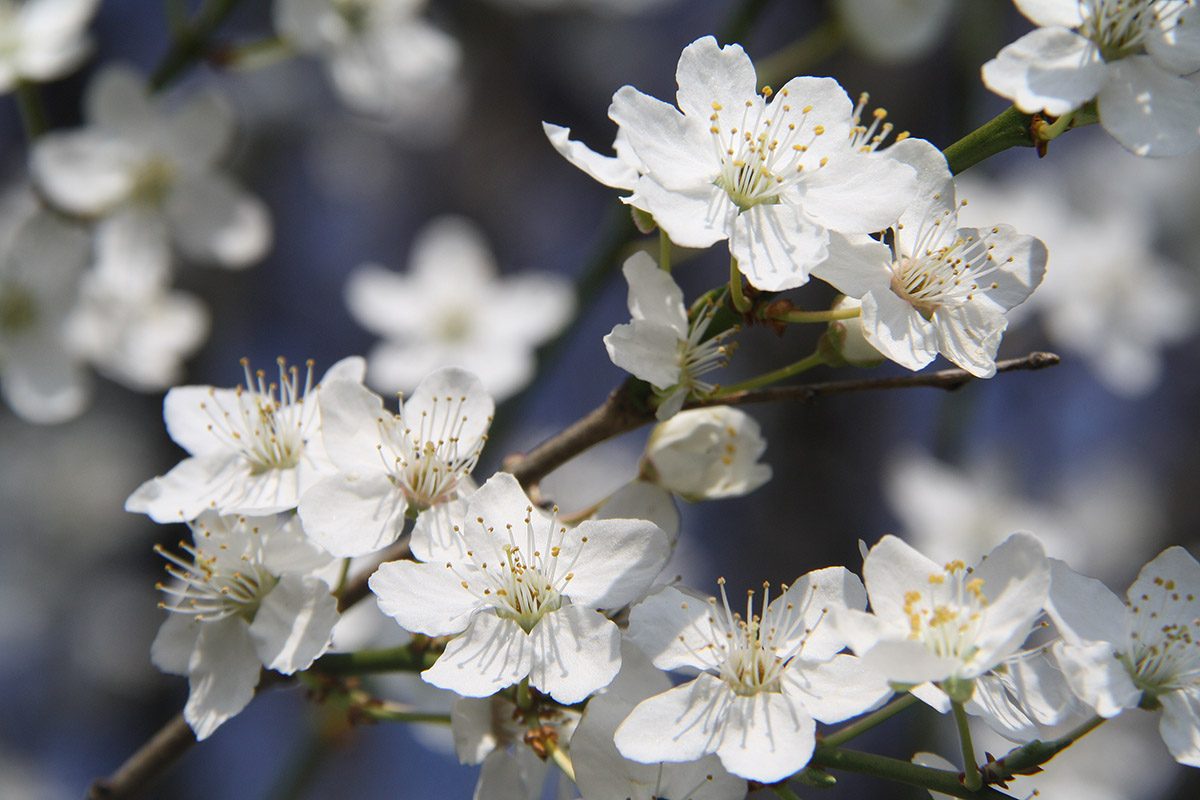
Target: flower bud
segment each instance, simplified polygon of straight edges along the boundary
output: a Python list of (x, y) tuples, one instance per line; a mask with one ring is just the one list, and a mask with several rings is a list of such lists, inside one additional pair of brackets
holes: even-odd
[[(859, 367), (876, 367), (885, 360), (884, 356), (869, 343), (864, 334), (861, 316), (849, 319), (831, 321), (820, 341), (819, 349), (828, 364), (835, 366), (846, 364)], [(835, 311), (861, 307), (861, 301), (840, 295), (831, 308)]]
[(744, 495), (756, 489), (770, 479), (772, 472), (768, 465), (757, 463), (766, 446), (757, 422), (742, 412), (727, 405), (684, 411), (657, 426), (650, 437), (642, 466), (643, 478), (691, 501)]

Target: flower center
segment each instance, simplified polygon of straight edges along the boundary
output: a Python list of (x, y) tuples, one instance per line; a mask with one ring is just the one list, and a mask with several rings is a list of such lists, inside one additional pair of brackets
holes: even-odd
[(398, 415), (378, 418), (377, 422), (381, 440), (378, 448), (393, 485), (402, 491), (415, 513), (453, 498), (460, 481), (472, 472), (478, 461), (487, 436), (483, 435), (468, 449), (462, 445), (461, 434), (470, 418), (463, 412), (468, 397), (432, 397), (431, 409), (421, 411), (417, 420), (407, 419), (402, 405)]
[(301, 384), (299, 368), (287, 366), (284, 358), (278, 358), (279, 383), (267, 383), (264, 370), (257, 370), (252, 376), (247, 358), (241, 360), (245, 375), (245, 385), (235, 388), (233, 408), (226, 408), (216, 391), (210, 390), (209, 399), (200, 404), (210, 419), (208, 428), (229, 447), (238, 451), (248, 463), (252, 476), (274, 470), (295, 468), (300, 462), (308, 436), (316, 426), (317, 405), (304, 402), (312, 386), (313, 361), (308, 361), (305, 379)]
[(1180, 15), (1189, 3), (1164, 3), (1159, 0), (1080, 0), (1084, 19), (1079, 32), (1094, 42), (1100, 47), (1103, 58), (1107, 61), (1116, 60), (1143, 51), (1146, 37), (1163, 26), (1181, 23)]
[(989, 603), (982, 590), (984, 579), (972, 576), (973, 571), (960, 561), (954, 561), (945, 565), (944, 572), (929, 574), (927, 589), (907, 591), (904, 596), (904, 611), (910, 623), (910, 639), (922, 642), (938, 656), (954, 658), (969, 662), (977, 651), (976, 641), (982, 628), (983, 611)]
[(38, 308), (33, 294), (13, 281), (5, 281), (0, 284), (0, 334), (7, 335), (17, 334), (30, 328), (37, 322)]
[[(793, 106), (786, 88), (771, 102), (772, 90), (765, 86), (762, 99), (757, 97), (746, 101), (740, 115), (735, 111), (728, 111), (717, 101), (712, 102), (713, 112), (709, 118), (713, 147), (721, 168), (713, 182), (725, 191), (736, 206), (743, 212), (757, 205), (778, 203), (786, 189), (800, 181), (805, 167), (803, 160), (812, 142), (826, 131), (821, 124), (808, 124), (812, 106), (807, 105), (798, 110)], [(828, 159), (822, 158), (818, 166), (824, 166)]]
[(726, 344), (725, 340), (736, 332), (736, 327), (705, 339), (706, 333), (715, 315), (715, 307), (710, 306), (699, 313), (690, 324), (687, 339), (679, 341), (679, 350), (680, 378), (677, 384), (687, 387), (692, 394), (701, 395), (711, 392), (716, 386), (705, 381), (699, 380), (699, 376), (720, 368), (726, 365), (734, 348), (734, 344)]
[(260, 558), (244, 555), (238, 569), (234, 570), (220, 564), (216, 555), (210, 554), (182, 541), (180, 547), (190, 560), (172, 553), (157, 544), (153, 549), (167, 561), (166, 571), (178, 582), (174, 585), (156, 584), (156, 588), (164, 593), (169, 599), (159, 603), (160, 607), (177, 613), (193, 615), (197, 621), (214, 621), (237, 615), (249, 623), (253, 621), (262, 600), (278, 582), (278, 578), (270, 574), (260, 563)]
[[(1155, 607), (1147, 605), (1152, 599), (1149, 594), (1142, 594), (1141, 604), (1131, 607), (1135, 617), (1134, 630), (1131, 635), (1134, 642), (1133, 653), (1122, 655), (1136, 685), (1153, 696), (1167, 691), (1200, 685), (1200, 616), (1195, 613), (1179, 613), (1181, 604), (1190, 611), (1198, 604), (1195, 594), (1182, 592), (1173, 579), (1156, 576), (1153, 581), (1159, 591)], [(1164, 617), (1175, 621), (1159, 622)], [(1178, 622), (1181, 617), (1190, 621)]]
[(441, 340), (452, 343), (462, 342), (468, 338), (473, 326), (471, 314), (466, 309), (454, 309), (444, 314), (439, 321), (437, 328), (437, 335)]
[[(942, 306), (956, 306), (973, 301), (985, 279), (999, 268), (992, 253), (996, 245), (988, 242), (973, 234), (958, 234), (951, 243), (934, 247), (929, 244), (942, 223), (950, 217), (944, 216), (931, 222), (918, 232), (913, 254), (906, 255), (897, 251), (892, 267), (891, 290), (928, 319)], [(983, 287), (995, 289), (998, 284), (993, 282)]]
[(135, 174), (133, 188), (131, 194), (135, 201), (151, 207), (157, 207), (163, 203), (175, 180), (175, 167), (168, 159), (159, 156), (155, 156), (150, 158), (141, 165)]

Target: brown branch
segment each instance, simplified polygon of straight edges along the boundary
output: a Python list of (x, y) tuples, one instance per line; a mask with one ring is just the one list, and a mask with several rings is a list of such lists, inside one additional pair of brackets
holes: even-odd
[[(684, 408), (696, 408), (720, 405), (741, 405), (766, 402), (789, 401), (809, 402), (819, 397), (867, 391), (924, 387), (953, 391), (977, 379), (963, 369), (948, 369), (930, 373), (903, 376), (836, 381), (744, 391), (715, 399), (694, 401), (686, 404)], [(1040, 370), (1060, 364), (1060, 356), (1047, 352), (1033, 352), (1024, 357), (996, 362), (997, 373)]]
[(134, 797), (151, 781), (188, 750), (196, 741), (194, 734), (180, 712), (173, 717), (135, 752), (110, 777), (94, 781), (88, 792), (88, 800), (114, 800)]
[[(547, 474), (592, 446), (653, 421), (654, 413), (646, 404), (637, 402), (636, 393), (640, 382), (629, 380), (612, 392), (605, 402), (559, 434), (545, 441), (526, 454), (514, 454), (505, 460), (504, 468), (513, 474), (524, 487), (535, 484)], [(808, 402), (823, 396), (879, 390), (925, 387), (953, 391), (974, 380), (974, 376), (962, 369), (948, 369), (935, 372), (904, 376), (835, 381), (745, 391), (714, 399), (692, 401), (684, 405), (685, 409), (779, 401), (795, 401)], [(1047, 352), (1034, 352), (1024, 357), (996, 362), (997, 373), (1025, 370), (1039, 370), (1059, 364), (1060, 356)]]
[(392, 546), (374, 559), (368, 566), (349, 579), (338, 594), (338, 613), (345, 611), (365, 598), (369, 593), (368, 581), (382, 563), (406, 558), (411, 552), (406, 538)]

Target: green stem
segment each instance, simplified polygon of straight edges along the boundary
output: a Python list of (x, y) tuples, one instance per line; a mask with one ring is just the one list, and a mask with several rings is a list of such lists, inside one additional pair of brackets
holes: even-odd
[(1063, 736), (1047, 742), (1036, 740), (1014, 749), (996, 761), (988, 763), (985, 768), (990, 782), (1006, 781), (1017, 775), (1030, 774), (1043, 764), (1106, 721), (1103, 717), (1096, 716), (1083, 723)]
[(973, 791), (966, 788), (960, 781), (958, 773), (921, 766), (910, 762), (865, 752), (820, 746), (815, 750), (809, 766), (833, 769), (867, 775), (918, 787), (969, 800), (1012, 800), (1008, 796), (986, 786)]
[(669, 236), (661, 227), (659, 230), (659, 265), (661, 269), (669, 273), (671, 270), (672, 244)]
[(839, 50), (845, 41), (845, 31), (839, 19), (831, 15), (828, 19), (803, 37), (762, 59), (757, 63), (757, 72), (762, 82), (769, 85), (783, 84), (793, 76), (804, 74), (813, 66), (827, 59)]
[(515, 703), (520, 709), (527, 711), (532, 707), (533, 703), (528, 676), (516, 686)]
[(750, 301), (743, 295), (742, 278), (736, 258), (731, 255), (730, 262), (730, 277), (729, 281), (731, 302), (736, 310), (740, 313), (744, 314), (749, 311), (752, 305)]
[(801, 310), (794, 310), (770, 314), (766, 318), (792, 323), (821, 323), (839, 320), (853, 319), (861, 316), (861, 308), (857, 307), (822, 310), (811, 311)]
[(776, 795), (784, 800), (800, 800), (799, 796), (785, 783), (781, 783), (770, 786), (771, 789)]
[(398, 647), (342, 653), (329, 653), (317, 659), (310, 668), (310, 671), (330, 675), (349, 675), (391, 672), (416, 672), (425, 670), (433, 665), (439, 654), (435, 651), (422, 648), (414, 648), (411, 644)]
[(1031, 117), (1012, 106), (991, 120), (943, 150), (952, 173), (958, 174), (993, 155), (1014, 147), (1033, 147), (1036, 143), (1030, 131)]
[(825, 363), (823, 355), (818, 351), (790, 365), (736, 384), (721, 388), (710, 396), (710, 399), (717, 399), (741, 392), (759, 388), (781, 381), (802, 373)]
[(358, 713), (373, 720), (384, 722), (419, 723), (432, 723), (446, 725), (451, 725), (451, 715), (443, 713), (419, 712), (385, 705), (381, 706), (366, 705), (358, 709)]
[(211, 35), (234, 9), (241, 0), (206, 0), (191, 21), (178, 32), (168, 51), (151, 76), (150, 83), (152, 90), (157, 91), (164, 89), (182, 75), (191, 64), (205, 55)]
[(1051, 141), (1059, 136), (1071, 127), (1075, 116), (1075, 112), (1071, 111), (1058, 118), (1054, 123), (1042, 126), (1036, 132), (1037, 138), (1045, 142)]
[(742, 42), (750, 32), (758, 17), (770, 0), (743, 0), (731, 14), (718, 34), (718, 40), (723, 44)]
[(969, 726), (969, 722), (963, 702), (953, 701), (952, 708), (959, 735), (964, 767), (964, 774), (963, 785), (972, 792), (981, 788), (983, 784), (982, 778), (976, 758)]
[(821, 738), (821, 744), (826, 747), (837, 747), (868, 731), (918, 702), (918, 698), (911, 694), (907, 693), (888, 704), (855, 722)]
[(24, 80), (19, 80), (16, 85), (15, 94), (22, 123), (28, 140), (32, 142), (48, 130), (48, 126), (44, 106), (38, 85)]

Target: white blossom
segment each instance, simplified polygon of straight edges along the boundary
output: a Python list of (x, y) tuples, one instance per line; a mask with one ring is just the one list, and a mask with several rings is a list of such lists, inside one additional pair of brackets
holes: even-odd
[(348, 557), (366, 555), (395, 542), (402, 532), (405, 518), (453, 502), (475, 488), (469, 477), (480, 456), (494, 410), (494, 402), (473, 374), (456, 368), (444, 368), (426, 377), (396, 415), (384, 410), (382, 399), (359, 383), (344, 380), (326, 383), (320, 394), (323, 444), (338, 472), (306, 489), (299, 501), (299, 514), (310, 537), (333, 555)]
[(83, 230), (61, 220), (52, 213), (34, 210), (26, 197), (7, 202), (0, 237), (0, 390), (9, 406), (24, 419), (37, 423), (57, 423), (80, 414), (90, 394), (86, 374), (64, 339), (63, 324), (75, 300), (81, 274), (89, 256), (89, 238)]
[(757, 422), (741, 410), (727, 406), (714, 407), (682, 411), (654, 428), (647, 443), (642, 470), (652, 482), (690, 501), (708, 500), (749, 494), (771, 479), (771, 466), (757, 462), (767, 447)]
[(1049, 567), (1039, 540), (1027, 533), (1015, 533), (991, 551), (974, 568), (955, 560), (940, 567), (895, 536), (886, 536), (870, 549), (864, 563), (864, 580), (872, 611), (871, 615), (851, 609), (837, 615), (835, 623), (855, 652), (896, 684), (914, 686), (936, 681), (953, 699), (969, 700), (973, 681), (1015, 653), (1029, 635), (1044, 606), (1050, 581)]
[(860, 581), (841, 567), (831, 567), (804, 575), (772, 602), (768, 585), (756, 612), (754, 593), (749, 591), (745, 618), (731, 610), (722, 584), (720, 603), (667, 586), (632, 609), (628, 636), (663, 670), (699, 670), (698, 678), (642, 701), (616, 731), (615, 744), (624, 757), (645, 763), (694, 761), (714, 752), (730, 773), (767, 784), (783, 779), (806, 766), (814, 749), (815, 721), (838, 722), (876, 707), (892, 693), (882, 676), (863, 669), (858, 659), (840, 652), (845, 644), (826, 617), (847, 607), (862, 609), (867, 601)]
[(1052, 582), (1047, 610), (1063, 638), (1055, 647), (1057, 657), (1075, 693), (1098, 714), (1108, 718), (1134, 706), (1161, 709), (1159, 732), (1176, 761), (1191, 766), (1200, 766), (1200, 599), (1200, 565), (1186, 549), (1173, 545), (1144, 566), (1122, 600), (1098, 581), (1079, 575), (1061, 561), (1052, 560)]
[(495, 261), (479, 228), (462, 217), (442, 217), (428, 224), (417, 236), (406, 276), (377, 266), (363, 266), (350, 275), (346, 285), (346, 301), (353, 316), (365, 327), (384, 338), (368, 356), (370, 383), (388, 391), (411, 391), (425, 375), (440, 367), (455, 366), (474, 372), (497, 400), (509, 397), (529, 383), (535, 372), (534, 349), (560, 332), (574, 313), (574, 295), (567, 281), (552, 274), (535, 272), (499, 277)]
[(556, 151), (572, 164), (600, 183), (608, 187), (632, 191), (635, 187), (640, 176), (647, 170), (629, 145), (628, 138), (623, 129), (619, 129), (613, 144), (614, 156), (606, 156), (592, 150), (582, 143), (570, 138), (570, 128), (543, 122), (543, 131)]
[(919, 58), (933, 49), (944, 32), (954, 10), (954, 0), (837, 0), (834, 4), (840, 22), (851, 42), (874, 59), (887, 63), (903, 62)]
[(1, 0), (0, 5), (0, 39), (3, 43), (0, 53), (0, 92), (9, 92), (20, 82), (43, 82), (64, 76), (76, 69), (92, 50), (92, 44), (86, 32), (100, 0)]
[[(235, 128), (231, 107), (219, 96), (209, 91), (195, 95), (176, 108), (150, 96), (144, 80), (128, 68), (113, 65), (93, 79), (85, 99), (86, 128), (46, 134), (37, 140), (31, 158), (32, 179), (51, 204), (72, 214), (98, 218), (126, 211), (141, 211), (141, 232), (151, 243), (167, 229), (171, 239), (187, 258), (230, 268), (246, 267), (260, 259), (271, 243), (270, 221), (265, 206), (215, 167), (228, 148)], [(127, 243), (132, 247), (144, 246), (134, 238)]]
[[(248, 360), (242, 359), (246, 385), (227, 390), (206, 386), (187, 386), (170, 389), (164, 401), (164, 415), (169, 435), (190, 455), (165, 475), (148, 480), (126, 500), (126, 510), (150, 515), (156, 522), (187, 521), (210, 509), (226, 514), (268, 514), (295, 508), (303, 492), (324, 476), (336, 471), (320, 440), (320, 410), (317, 399), (321, 386), (313, 387), (313, 362), (303, 371), (280, 358), (278, 362), (278, 382), (269, 382), (263, 370), (252, 373)], [(322, 382), (360, 381), (366, 368), (361, 358), (353, 357), (337, 362), (325, 375)]]
[(954, 181), (942, 153), (924, 140), (909, 139), (893, 145), (887, 152), (915, 169), (920, 183), (916, 196), (892, 230), (892, 247), (867, 237), (833, 237), (830, 257), (812, 272), (851, 297), (860, 298), (863, 332), (870, 344), (893, 361), (914, 370), (923, 368), (940, 353), (977, 377), (991, 377), (995, 371), (995, 356), (1007, 323), (1005, 312), (1023, 302), (1041, 281), (1045, 271), (1046, 247), (1038, 240), (1003, 224), (979, 228), (958, 227)]
[(664, 565), (670, 551), (665, 535), (650, 522), (635, 520), (588, 520), (572, 530), (531, 504), (512, 475), (497, 473), (467, 500), (466, 523), (456, 531), (464, 538), (465, 556), (432, 563), (401, 561), (385, 563), (369, 581), (382, 609), (408, 630), (432, 636), (454, 636), (434, 665), (421, 674), (429, 683), (469, 697), (486, 697), (527, 678), (530, 686), (565, 704), (577, 703), (609, 683), (620, 668), (619, 629), (599, 609), (617, 609), (641, 598)]
[(187, 293), (170, 290), (170, 245), (164, 236), (157, 236), (139, 212), (121, 213), (100, 223), (96, 232), (96, 259), (92, 268), (83, 275), (77, 304), (66, 321), (66, 336), (72, 350), (112, 379), (139, 391), (159, 391), (181, 380), (182, 361), (200, 347), (209, 332), (209, 312), (200, 300)]
[(328, 648), (338, 611), (328, 584), (315, 574), (329, 565), (332, 559), (308, 544), (293, 514), (259, 518), (222, 516), (208, 511), (191, 524), (193, 544), (181, 543), (182, 556), (158, 547), (173, 581), (159, 586), (168, 599), (161, 605), (171, 612), (152, 645), (152, 660), (164, 672), (189, 676), (190, 693), (183, 715), (199, 740), (207, 738), (226, 720), (240, 712), (252, 700), (262, 667), (287, 674), (306, 669)]
[(831, 321), (821, 342), (822, 352), (827, 360), (833, 363), (840, 361), (853, 366), (862, 367), (876, 367), (887, 358), (872, 345), (866, 336), (861, 315), (862, 301), (857, 299), (839, 295), (831, 306), (831, 311), (836, 312), (857, 310), (858, 314), (849, 318)]
[(1027, 113), (1043, 112), (1056, 117), (1067, 114), (1094, 100), (1101, 126), (1126, 148), (1139, 155), (1175, 156), (1200, 148), (1200, 87), (1184, 77), (1200, 69), (1200, 7), (1192, 0), (1015, 0), (1017, 7), (1039, 27), (1003, 49), (982, 68), (983, 83)]
[(454, 123), (462, 109), (460, 89), (455, 85), (460, 79), (461, 48), (455, 39), (418, 16), (426, 4), (425, 0), (276, 0), (274, 6), (275, 23), (280, 35), (300, 52), (322, 58), (334, 86), (341, 98), (354, 110), (397, 122), (419, 134), (421, 128), (443, 131)]
[(626, 85), (615, 94), (609, 112), (647, 172), (638, 181), (628, 203), (651, 214), (660, 227), (680, 246), (704, 248), (726, 239), (740, 269), (754, 287), (779, 291), (806, 283), (810, 270), (828, 257), (829, 230), (862, 235), (893, 225), (915, 187), (911, 170), (860, 140), (853, 104), (836, 81), (826, 78), (795, 77), (775, 93), (758, 93), (754, 68), (740, 45), (718, 46), (712, 37), (701, 38), (684, 48), (677, 70), (678, 109)]
[(705, 338), (715, 312), (711, 307), (700, 311), (691, 321), (684, 303), (682, 291), (668, 273), (657, 266), (648, 254), (640, 251), (626, 260), (622, 270), (629, 285), (628, 307), (633, 319), (630, 323), (617, 325), (603, 340), (613, 363), (652, 385), (660, 399), (656, 415), (659, 420), (666, 420), (678, 412), (689, 396), (704, 396), (715, 388), (713, 384), (700, 380), (700, 376), (724, 365), (731, 351), (724, 341), (732, 331)]

